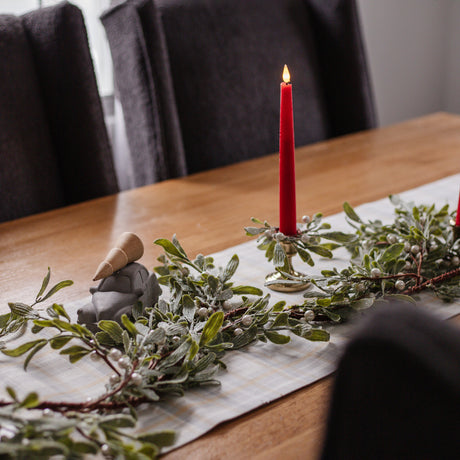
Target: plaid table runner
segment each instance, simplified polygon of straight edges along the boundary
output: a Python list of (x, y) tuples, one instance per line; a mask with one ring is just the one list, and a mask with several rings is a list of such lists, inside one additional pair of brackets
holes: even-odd
[[(141, 413), (142, 429), (149, 430), (170, 428), (178, 431), (177, 447), (202, 435), (221, 422), (231, 419), (320, 379), (334, 371), (342, 347), (351, 328), (344, 326), (335, 326), (330, 342), (326, 343), (309, 342), (294, 336), (288, 345), (279, 345), (258, 343), (239, 351), (229, 352), (225, 358), (228, 370), (220, 372), (217, 378), (222, 382), (222, 386), (190, 390), (181, 398), (173, 398), (149, 407)], [(41, 399), (82, 401), (89, 397), (95, 397), (104, 392), (104, 384), (110, 372), (104, 365), (86, 358), (73, 365), (69, 364), (66, 358), (58, 356), (55, 351), (44, 348), (30, 364), (26, 374), (22, 368), (22, 360), (12, 359), (0, 354), (2, 387), (13, 384), (20, 396), (32, 390), (39, 392)], [(224, 266), (233, 254), (239, 254), (240, 264), (234, 280), (236, 284), (249, 284), (262, 288), (265, 275), (273, 270), (272, 265), (266, 261), (263, 252), (257, 250), (255, 240), (215, 253), (216, 265)], [(460, 181), (460, 174), (402, 193), (401, 198), (419, 203), (436, 203), (438, 207), (448, 203), (451, 207), (456, 205)], [(363, 219), (379, 219), (389, 222), (393, 215), (393, 207), (387, 198), (355, 208)], [(346, 251), (338, 250), (333, 260), (315, 258), (315, 267), (311, 268), (302, 263), (297, 256), (294, 260), (295, 268), (306, 273), (319, 274), (322, 269), (345, 266), (349, 257)], [(444, 319), (460, 313), (460, 302), (447, 304), (428, 296), (428, 308)], [(302, 302), (302, 294), (275, 293), (270, 291), (273, 302), (283, 299), (289, 304)], [(324, 219), (336, 229), (350, 231), (342, 213)], [(85, 299), (65, 307), (75, 315), (79, 306), (89, 300)]]

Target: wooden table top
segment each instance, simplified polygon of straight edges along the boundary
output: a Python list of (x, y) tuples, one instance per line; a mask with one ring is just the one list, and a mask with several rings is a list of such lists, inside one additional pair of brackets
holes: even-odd
[[(76, 284), (56, 295), (56, 301), (67, 302), (86, 296), (95, 270), (120, 233), (131, 230), (140, 235), (147, 247), (141, 262), (151, 269), (161, 251), (151, 243), (158, 237), (171, 237), (175, 232), (189, 255), (214, 252), (247, 241), (242, 227), (248, 224), (252, 215), (274, 223), (278, 221), (278, 155), (271, 155), (230, 166), (152, 185), (53, 211), (0, 224), (0, 312), (5, 312), (9, 301), (32, 301), (49, 266), (52, 270), (52, 281), (72, 278)], [(301, 148), (296, 151), (297, 197), (298, 216), (322, 211), (326, 216), (341, 211), (342, 202), (347, 200), (354, 206), (412, 188), (460, 172), (460, 116), (438, 113), (396, 125), (351, 135)], [(223, 424), (199, 439), (164, 456), (168, 460), (186, 459), (191, 460), (248, 458), (255, 459), (315, 459), (319, 452), (326, 414), (331, 378), (327, 378), (230, 422)]]

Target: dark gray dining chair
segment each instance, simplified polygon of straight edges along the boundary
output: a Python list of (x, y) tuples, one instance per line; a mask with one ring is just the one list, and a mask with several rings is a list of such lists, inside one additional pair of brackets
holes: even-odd
[(335, 136), (375, 126), (375, 111), (355, 0), (127, 0), (113, 7), (101, 17), (109, 40), (114, 64), (115, 79), (123, 109), (137, 186), (272, 153), (278, 150), (279, 110), (279, 86), (284, 63), (290, 68), (293, 84), (296, 145), (303, 145)]
[(34, 11), (22, 16), (0, 15), (0, 222), (117, 192), (118, 188), (113, 163), (111, 149), (106, 129), (89, 49), (84, 21), (80, 10), (66, 1), (55, 6)]
[(389, 459), (458, 459), (460, 448), (460, 328), (441, 321), (437, 318), (420, 311), (420, 306), (410, 308), (406, 305), (382, 306), (383, 310), (365, 323), (346, 348), (336, 373), (322, 460)]

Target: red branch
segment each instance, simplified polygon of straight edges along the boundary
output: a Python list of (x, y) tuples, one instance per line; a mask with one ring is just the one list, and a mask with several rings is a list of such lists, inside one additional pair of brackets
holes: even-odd
[(430, 285), (435, 285), (460, 275), (460, 267), (455, 269), (427, 280), (421, 284), (412, 287), (403, 292), (409, 295), (416, 292), (419, 292)]
[(138, 364), (138, 360), (134, 361), (130, 370), (126, 376), (118, 386), (111, 391), (103, 395), (95, 401), (90, 401), (83, 403), (82, 410), (83, 411), (87, 410), (91, 411), (95, 409), (99, 404), (104, 402), (109, 398), (122, 390), (126, 387), (131, 379), (132, 375), (136, 369)]
[(244, 312), (248, 310), (249, 306), (244, 306), (246, 307), (241, 307), (231, 311), (227, 312), (224, 316), (224, 320), (232, 317)]
[[(58, 412), (64, 413), (68, 411), (76, 411), (83, 412), (88, 410), (88, 403), (59, 401), (42, 401), (41, 403), (32, 409), (40, 409), (38, 410), (49, 409)], [(113, 410), (130, 406), (137, 406), (149, 400), (145, 397), (136, 398), (132, 397), (124, 401), (100, 402), (96, 403), (92, 403), (91, 411), (98, 410)], [(0, 401), (0, 407), (5, 407), (14, 404), (13, 402), (4, 401)]]
[(357, 277), (351, 278), (353, 282), (354, 281), (360, 281), (365, 280), (372, 281), (376, 281), (388, 279), (393, 279), (411, 277), (418, 279), (420, 278), (420, 276), (414, 273), (405, 273), (407, 274), (402, 274), (388, 275), (376, 277)]

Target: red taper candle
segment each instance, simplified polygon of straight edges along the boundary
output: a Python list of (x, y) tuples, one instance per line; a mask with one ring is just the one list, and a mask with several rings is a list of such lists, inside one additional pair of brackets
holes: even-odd
[(460, 226), (460, 193), (459, 195), (458, 207), (457, 209), (456, 220), (455, 224), (456, 226)]
[(283, 81), (280, 90), (280, 126), (279, 159), (280, 163), (279, 172), (279, 206), (280, 232), (286, 235), (293, 235), (297, 234), (296, 217), (295, 171), (295, 159), (294, 150), (295, 146), (294, 137), (292, 90), (290, 80), (290, 75), (287, 67), (285, 64), (283, 74)]

